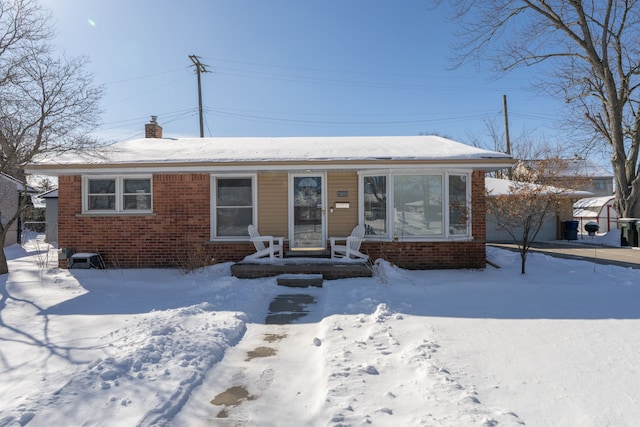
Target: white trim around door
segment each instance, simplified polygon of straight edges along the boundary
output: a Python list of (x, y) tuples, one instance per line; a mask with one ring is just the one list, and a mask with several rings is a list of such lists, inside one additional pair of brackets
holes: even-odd
[(307, 173), (289, 173), (289, 240), (291, 250), (301, 251), (305, 250), (314, 251), (326, 249), (327, 234), (326, 215), (327, 198), (326, 189), (326, 172), (309, 172)]

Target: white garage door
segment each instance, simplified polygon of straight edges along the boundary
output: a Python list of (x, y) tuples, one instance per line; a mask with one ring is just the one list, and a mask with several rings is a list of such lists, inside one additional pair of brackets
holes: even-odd
[[(487, 242), (512, 242), (513, 238), (505, 231), (497, 228), (495, 217), (491, 214), (487, 214), (486, 225)], [(555, 216), (546, 220), (539, 232), (534, 241), (550, 241), (557, 240), (557, 221)], [(517, 229), (516, 236), (522, 236), (522, 231)]]

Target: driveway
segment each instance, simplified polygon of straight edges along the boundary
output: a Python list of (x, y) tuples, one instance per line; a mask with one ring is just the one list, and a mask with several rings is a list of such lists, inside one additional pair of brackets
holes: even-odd
[[(536, 242), (531, 245), (530, 252), (536, 252), (563, 258), (585, 260), (600, 264), (611, 265), (616, 265), (629, 268), (640, 269), (640, 248), (636, 247), (613, 247), (583, 243), (576, 241), (548, 241), (546, 242)], [(518, 251), (517, 245), (513, 243), (487, 243), (488, 246), (503, 248), (515, 251)]]

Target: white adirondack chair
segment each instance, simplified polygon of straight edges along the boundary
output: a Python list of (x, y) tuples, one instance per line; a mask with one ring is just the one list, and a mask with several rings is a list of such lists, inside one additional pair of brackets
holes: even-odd
[[(330, 238), (331, 254), (332, 259), (340, 258), (349, 259), (358, 259), (365, 260), (369, 259), (368, 255), (364, 254), (359, 251), (361, 244), (364, 239), (365, 231), (365, 227), (361, 225), (357, 225), (352, 231), (350, 236), (341, 238), (334, 237)], [(336, 244), (338, 242), (345, 243), (343, 244)]]
[(255, 226), (249, 224), (248, 229), (250, 240), (254, 245), (256, 249), (255, 253), (247, 256), (245, 259), (257, 259), (267, 257), (271, 259), (279, 258), (283, 258), (283, 242), (284, 238), (280, 237), (266, 236), (261, 236)]

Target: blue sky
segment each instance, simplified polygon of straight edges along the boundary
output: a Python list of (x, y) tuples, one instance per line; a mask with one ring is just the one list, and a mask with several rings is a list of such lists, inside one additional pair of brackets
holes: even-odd
[(205, 115), (205, 136), (272, 136), (411, 135), (434, 132), (466, 143), (477, 137), (489, 148), (494, 148), (484, 123), (491, 119), (502, 129), (502, 95), (508, 96), (511, 137), (516, 139), (525, 129), (553, 142), (558, 136), (556, 119), (563, 116), (564, 104), (526, 90), (535, 69), (523, 70), (497, 80), (481, 64), (450, 70), (450, 48), (456, 24), (445, 21), (444, 9), (430, 10), (425, 1), (369, 0), (236, 0), (134, 1), (40, 0), (51, 11), (58, 34), (57, 42), (68, 55), (89, 55), (96, 83), (106, 87), (101, 135), (119, 141), (143, 136), (143, 125), (155, 114), (167, 137), (199, 136), (196, 74), (188, 55), (197, 54), (210, 72), (202, 75), (202, 92)]

